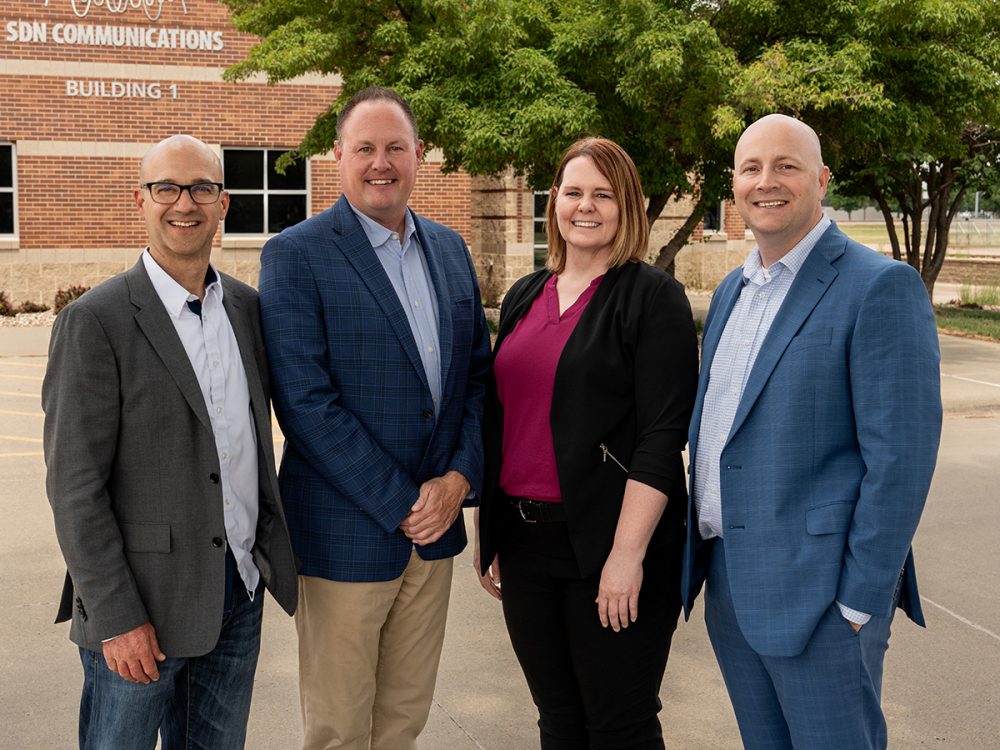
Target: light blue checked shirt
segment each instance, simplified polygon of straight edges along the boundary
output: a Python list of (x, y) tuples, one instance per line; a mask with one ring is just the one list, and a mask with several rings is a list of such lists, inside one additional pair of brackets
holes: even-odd
[[(694, 501), (698, 510), (699, 532), (703, 539), (723, 536), (720, 473), (721, 453), (728, 439), (743, 392), (759, 351), (786, 296), (807, 257), (832, 221), (824, 214), (813, 229), (783, 257), (767, 268), (763, 266), (758, 246), (753, 248), (743, 266), (744, 286), (723, 330), (712, 364), (703, 409), (698, 438), (697, 458), (694, 469)], [(838, 602), (842, 614), (850, 621), (865, 625), (870, 616), (846, 607)]]
[(415, 233), (415, 225), (411, 213), (407, 208), (402, 241), (398, 233), (376, 222), (351, 206), (389, 279), (404, 310), (419, 353), (432, 397), (436, 417), (439, 411), (442, 388), (439, 343), (439, 323), (437, 302), (423, 250)]

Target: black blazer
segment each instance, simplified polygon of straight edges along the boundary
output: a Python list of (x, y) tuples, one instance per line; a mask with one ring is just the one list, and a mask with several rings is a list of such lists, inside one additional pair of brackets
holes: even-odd
[[(671, 542), (682, 543), (686, 504), (686, 487), (682, 459), (697, 383), (697, 342), (691, 311), (682, 286), (667, 274), (647, 264), (634, 262), (608, 271), (569, 338), (557, 365), (550, 419), (558, 474), (570, 536), (582, 576), (599, 572), (611, 549), (622, 504), (626, 479), (631, 478), (664, 492), (670, 501), (650, 543), (651, 548)], [(486, 469), (480, 519), (480, 550), (483, 573), (502, 545), (504, 496), (499, 487), (503, 417), (492, 373), (484, 422)], [(543, 269), (520, 279), (505, 295), (493, 357), (552, 275)]]

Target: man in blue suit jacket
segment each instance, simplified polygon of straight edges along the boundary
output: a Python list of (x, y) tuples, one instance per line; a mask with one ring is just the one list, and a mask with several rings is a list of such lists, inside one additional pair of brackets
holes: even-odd
[(801, 121), (772, 114), (749, 126), (736, 147), (733, 186), (736, 206), (758, 242), (743, 266), (724, 279), (713, 299), (704, 334), (701, 373), (690, 437), (692, 484), (683, 588), (686, 614), (707, 577), (705, 621), (747, 748), (885, 748), (888, 738), (880, 704), (882, 668), (894, 608), (901, 606), (916, 623), (923, 625), (910, 548), (933, 474), (941, 426), (939, 356), (934, 316), (919, 275), (910, 266), (885, 258), (847, 238), (823, 213), (820, 204), (829, 179), (815, 132)]
[(469, 251), (458, 233), (411, 213), (407, 205), (423, 150), (411, 109), (394, 91), (373, 87), (357, 93), (339, 114), (334, 155), (339, 165), (343, 195), (333, 207), (269, 240), (261, 255), (260, 292), (264, 336), (271, 364), (275, 410), (286, 438), (279, 483), (295, 551), (301, 561), (298, 617), (300, 688), (306, 748), (410, 749), (428, 718), (443, 639), (454, 557), (467, 541), (460, 511), (464, 501), (480, 491), (483, 461), (480, 426), (489, 354), (489, 335)]

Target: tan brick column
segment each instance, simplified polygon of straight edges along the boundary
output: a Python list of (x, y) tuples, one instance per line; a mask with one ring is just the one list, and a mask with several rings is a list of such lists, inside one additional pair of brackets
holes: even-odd
[(500, 177), (473, 177), (471, 181), (471, 249), (484, 300), (489, 304), (496, 304), (513, 282), (533, 269), (533, 192), (527, 188), (524, 179), (508, 173)]

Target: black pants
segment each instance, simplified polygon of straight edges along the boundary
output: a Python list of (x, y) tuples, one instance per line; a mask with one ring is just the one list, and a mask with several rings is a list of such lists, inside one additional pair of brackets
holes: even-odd
[(504, 615), (512, 644), (539, 712), (541, 750), (663, 749), (664, 744), (657, 714), (661, 707), (658, 695), (680, 609), (679, 585), (681, 558), (680, 544), (647, 552), (636, 621), (617, 633), (601, 626), (595, 603), (601, 572), (585, 578), (580, 575), (564, 523), (525, 524), (511, 508), (505, 531), (505, 542), (500, 553)]

